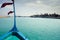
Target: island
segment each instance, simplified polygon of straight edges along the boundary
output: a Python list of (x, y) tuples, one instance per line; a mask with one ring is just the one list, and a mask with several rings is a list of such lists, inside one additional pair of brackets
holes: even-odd
[(31, 15), (30, 17), (37, 18), (53, 18), (60, 19), (60, 15), (55, 13), (51, 14), (45, 13), (46, 14), (42, 14), (38, 15), (39, 14), (35, 15)]

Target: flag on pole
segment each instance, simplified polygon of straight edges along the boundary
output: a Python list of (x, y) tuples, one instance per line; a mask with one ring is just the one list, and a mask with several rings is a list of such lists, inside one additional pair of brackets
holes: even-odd
[(12, 0), (13, 2), (15, 1), (13, 0)]
[(13, 13), (13, 11), (9, 11), (8, 14), (8, 15)]
[(1, 7), (2, 8), (8, 5), (12, 5), (14, 3), (3, 3)]
[[(2, 8), (8, 5), (12, 5), (13, 4), (14, 0), (10, 0), (13, 1), (12, 3), (3, 3), (1, 7)], [(8, 14), (8, 15), (12, 13), (13, 13), (13, 11), (9, 11)]]

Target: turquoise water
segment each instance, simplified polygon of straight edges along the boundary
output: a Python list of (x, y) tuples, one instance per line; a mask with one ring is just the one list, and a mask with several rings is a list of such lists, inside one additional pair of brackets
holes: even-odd
[(19, 39), (15, 36), (10, 35), (9, 37), (4, 39), (5, 40), (21, 40)]
[[(24, 34), (29, 40), (60, 40), (60, 19), (56, 19), (42, 18), (24, 18), (20, 17), (22, 18), (17, 17), (17, 26), (18, 30)], [(0, 18), (0, 36), (4, 34), (10, 30), (13, 26), (13, 18)]]

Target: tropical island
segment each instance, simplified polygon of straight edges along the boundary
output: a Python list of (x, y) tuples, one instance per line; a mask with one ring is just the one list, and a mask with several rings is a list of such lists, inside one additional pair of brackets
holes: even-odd
[[(37, 18), (51, 18), (60, 19), (60, 15), (56, 13), (51, 14), (45, 13), (44, 14), (40, 14), (39, 16), (39, 14), (27, 16), (15, 16), (18, 17), (26, 17)], [(0, 16), (0, 18), (3, 18), (12, 17), (14, 16)]]
[(44, 14), (36, 15), (32, 15), (29, 17), (38, 18), (53, 18), (60, 19), (60, 15), (55, 13), (51, 14), (46, 13)]

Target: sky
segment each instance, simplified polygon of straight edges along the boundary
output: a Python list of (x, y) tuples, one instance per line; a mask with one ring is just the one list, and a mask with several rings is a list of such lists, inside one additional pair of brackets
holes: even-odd
[[(28, 16), (38, 14), (42, 14), (46, 13), (51, 14), (55, 13), (60, 14), (60, 0), (15, 0), (15, 5), (16, 15), (19, 16)], [(8, 16), (7, 13), (12, 10), (13, 10), (13, 6), (11, 5), (7, 6), (3, 8), (0, 8), (0, 17), (1, 16)], [(6, 2), (13, 2), (10, 0), (0, 0), (0, 7), (1, 7), (2, 4)], [(14, 14), (9, 14), (11, 15), (15, 14), (13, 13)]]

